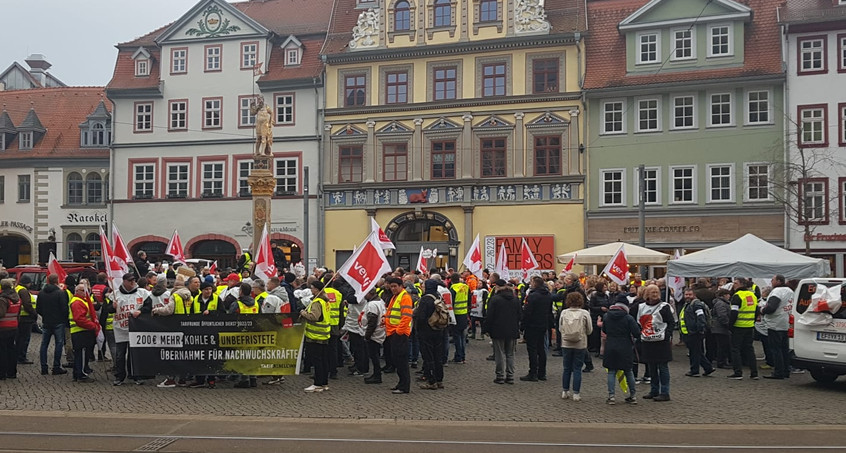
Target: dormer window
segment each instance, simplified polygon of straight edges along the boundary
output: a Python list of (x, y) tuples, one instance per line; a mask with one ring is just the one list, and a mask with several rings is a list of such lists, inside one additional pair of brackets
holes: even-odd
[(6, 150), (6, 134), (4, 133), (0, 133), (0, 151), (2, 151)]
[(303, 47), (302, 44), (295, 36), (291, 35), (279, 46), (283, 49), (284, 61), (284, 66), (296, 66), (301, 64)]
[(21, 132), (19, 136), (19, 149), (23, 150), (27, 150), (32, 149), (33, 145), (33, 132)]
[(80, 146), (84, 148), (93, 147), (108, 147), (111, 142), (111, 115), (108, 111), (103, 101), (101, 101), (92, 113), (88, 115), (86, 121), (80, 124)]
[(289, 66), (300, 65), (300, 50), (297, 48), (290, 48), (286, 50), (286, 61), (285, 65)]
[(134, 59), (135, 65), (135, 77), (145, 77), (150, 75), (151, 57), (150, 53), (145, 49), (141, 46), (132, 56), (133, 61)]

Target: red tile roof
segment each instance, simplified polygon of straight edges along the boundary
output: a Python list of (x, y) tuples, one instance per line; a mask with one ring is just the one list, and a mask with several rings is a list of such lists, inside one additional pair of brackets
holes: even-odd
[(285, 50), (276, 45), (272, 48), (270, 59), (274, 64), (270, 65), (268, 71), (260, 78), (260, 82), (283, 80), (308, 79), (321, 76), (323, 69), (323, 64), (320, 58), (319, 52), (324, 41), (321, 37), (313, 39), (305, 39), (301, 41), (304, 49), (300, 66), (283, 66), (282, 62), (285, 62)]
[(335, 0), (260, 0), (234, 3), (232, 5), (270, 30), (283, 37), (290, 35), (325, 34), (329, 25), (329, 16)]
[(86, 121), (88, 116), (95, 111), (100, 101), (105, 101), (106, 107), (110, 110), (111, 103), (107, 101), (102, 87), (56, 87), (9, 91), (0, 91), (0, 105), (5, 105), (5, 109), (15, 125), (20, 126), (32, 108), (47, 131), (39, 141), (34, 144), (32, 150), (18, 150), (19, 140), (16, 138), (5, 151), (0, 151), (0, 161), (23, 158), (42, 157), (95, 157), (108, 158), (110, 150), (101, 148), (97, 149), (80, 148), (80, 124)]
[(593, 89), (643, 85), (676, 82), (687, 82), (708, 80), (716, 78), (733, 78), (783, 74), (781, 63), (780, 29), (777, 24), (776, 8), (783, 0), (739, 0), (753, 10), (752, 22), (746, 24), (744, 51), (745, 60), (742, 66), (726, 68), (701, 70), (680, 70), (632, 74), (627, 74), (625, 35), (617, 29), (618, 24), (648, 2), (647, 0), (596, 0), (588, 3), (589, 34), (585, 41), (586, 49), (586, 75), (584, 85), (585, 89)]
[(780, 20), (784, 23), (792, 24), (803, 23), (814, 23), (846, 20), (846, 6), (838, 5), (838, 0), (786, 0), (784, 7), (780, 9)]
[(118, 54), (112, 79), (107, 86), (108, 90), (123, 89), (156, 88), (160, 83), (161, 53), (158, 47), (144, 46), (147, 49), (151, 56), (150, 72), (149, 76), (139, 77), (135, 77), (135, 62), (132, 58), (135, 49), (125, 50), (121, 50)]

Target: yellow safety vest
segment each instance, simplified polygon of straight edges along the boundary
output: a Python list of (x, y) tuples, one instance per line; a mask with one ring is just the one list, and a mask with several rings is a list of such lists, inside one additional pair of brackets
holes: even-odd
[[(113, 330), (114, 312), (107, 314), (105, 329), (110, 331)], [(113, 303), (107, 296), (106, 299), (105, 305), (113, 304)]]
[(330, 308), (328, 302), (320, 298), (314, 298), (309, 304), (305, 311), (310, 311), (311, 304), (318, 303), (321, 305), (322, 315), (322, 321), (306, 321), (305, 332), (305, 336), (311, 340), (320, 341), (328, 341), (330, 337), (331, 326), (327, 320), (327, 313), (330, 313)]
[(323, 289), (327, 296), (330, 309), (330, 316), (329, 321), (330, 325), (336, 326), (340, 324), (340, 308), (342, 301), (343, 297), (341, 293), (336, 289), (327, 287)]
[(70, 308), (74, 298), (75, 297), (73, 292), (71, 292), (68, 288), (64, 291), (67, 293), (68, 297), (68, 319), (70, 320), (74, 319), (72, 317), (72, 313)]
[[(212, 294), (211, 298), (207, 306), (207, 311), (213, 312), (217, 310), (218, 306), (219, 298), (217, 294)], [(203, 312), (201, 310), (200, 299), (202, 296), (202, 292), (193, 298), (193, 313), (199, 314)]]
[[(88, 331), (89, 330), (78, 326), (73, 318), (71, 313), (70, 324), (70, 331), (73, 335), (73, 333)], [(78, 297), (74, 296), (70, 304), (71, 306), (75, 301), (79, 301), (86, 305), (86, 317), (93, 322), (94, 321), (91, 317), (87, 305), (87, 301)]]
[(252, 306), (248, 306), (239, 300), (238, 299), (239, 314), (259, 314), (259, 306), (257, 302)]
[(193, 298), (185, 300), (183, 300), (181, 296), (174, 292), (171, 296), (174, 302), (174, 310), (173, 314), (190, 314), (194, 313), (193, 309), (194, 307)]
[(682, 334), (688, 334), (688, 330), (686, 326), (685, 317), (685, 308), (688, 307), (686, 303), (681, 309), (679, 314), (680, 330)]
[[(30, 292), (30, 297), (33, 310), (37, 309), (36, 308), (36, 296), (31, 293)], [(22, 304), (20, 312), (20, 316), (23, 317), (32, 316), (23, 308)], [(17, 285), (15, 288), (15, 292), (18, 293), (22, 289), (28, 289), (21, 285)], [(31, 314), (35, 316), (35, 313)]]
[[(401, 304), (404, 296), (407, 294), (407, 290), (402, 290), (397, 296), (394, 296), (393, 302), (390, 306), (390, 310), (388, 311), (386, 316), (387, 322), (393, 325), (398, 325), (401, 323), (402, 315), (402, 308)], [(410, 309), (412, 307), (406, 307)]]
[(455, 299), (453, 306), (455, 315), (464, 315), (468, 313), (469, 286), (464, 283), (459, 282), (452, 285), (451, 287), (456, 293)]
[[(553, 302), (557, 311), (561, 311), (564, 307), (565, 301), (565, 299), (561, 299), (563, 300)], [(557, 294), (561, 294), (566, 295), (567, 290), (564, 288), (557, 290)]]
[(754, 293), (748, 290), (741, 290), (734, 293), (741, 301), (736, 320), (733, 325), (734, 327), (743, 328), (752, 328), (754, 327), (757, 304), (757, 298)]

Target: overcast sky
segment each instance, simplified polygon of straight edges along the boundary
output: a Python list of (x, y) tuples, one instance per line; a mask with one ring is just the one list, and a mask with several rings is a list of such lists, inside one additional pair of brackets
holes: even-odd
[(49, 72), (68, 85), (103, 86), (111, 79), (117, 51), (115, 44), (136, 38), (178, 19), (201, 0), (0, 0), (2, 24), (0, 28), (0, 73), (15, 61), (28, 68), (24, 61), (30, 54), (39, 53), (45, 55), (52, 66)]

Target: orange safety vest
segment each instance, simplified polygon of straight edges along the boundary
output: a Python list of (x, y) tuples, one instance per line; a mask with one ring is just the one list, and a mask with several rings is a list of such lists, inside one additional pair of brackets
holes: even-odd
[(385, 324), (387, 336), (396, 335), (405, 335), (407, 336), (411, 334), (411, 320), (413, 312), (413, 304), (411, 298), (404, 289), (397, 295), (392, 298), (385, 316)]

